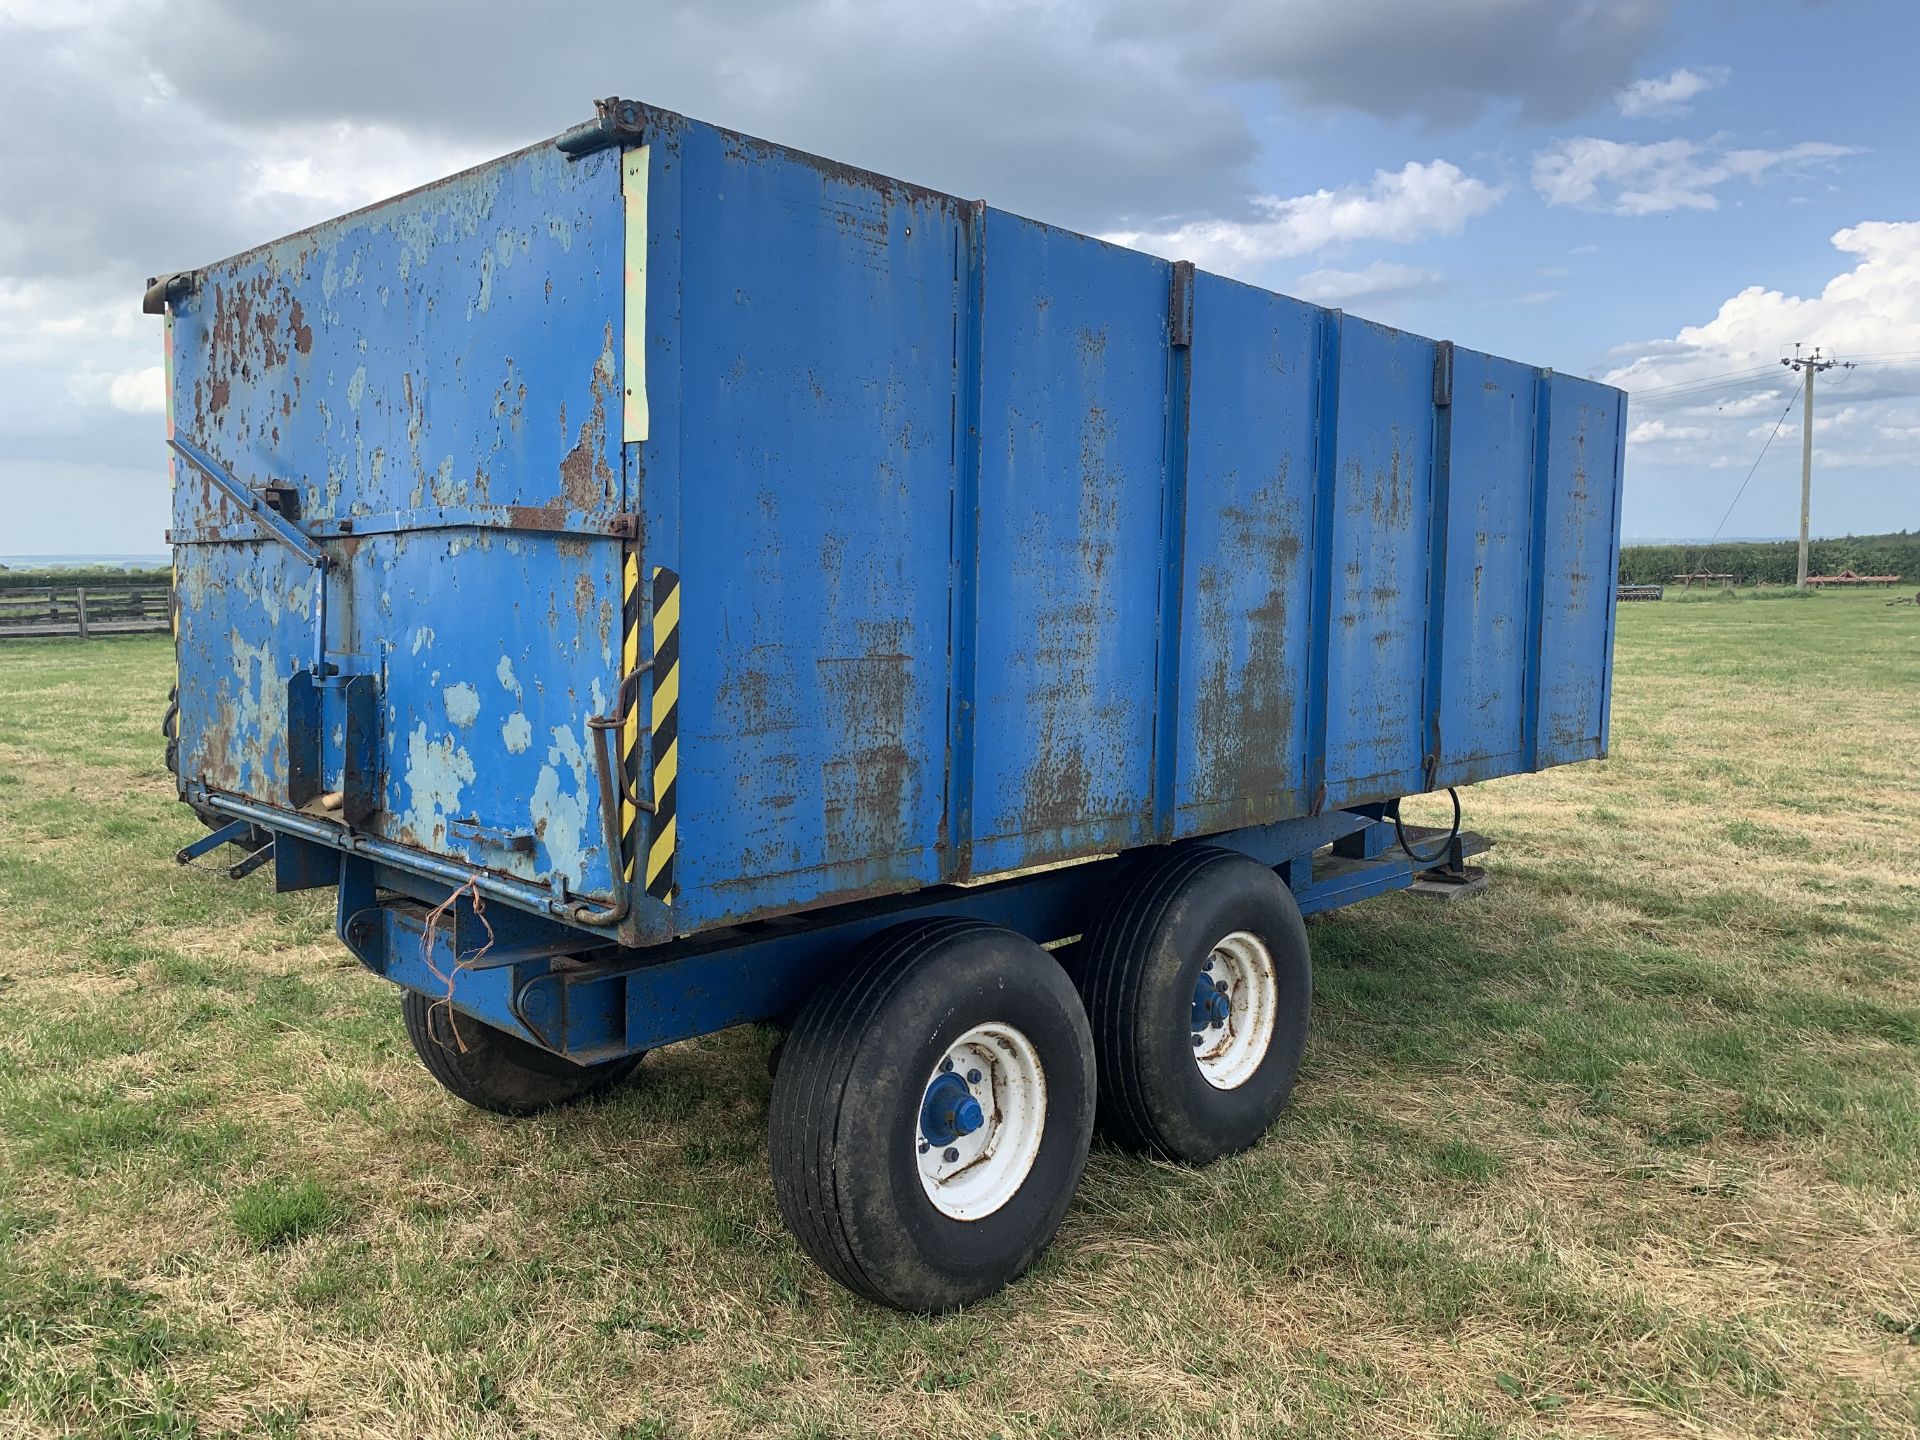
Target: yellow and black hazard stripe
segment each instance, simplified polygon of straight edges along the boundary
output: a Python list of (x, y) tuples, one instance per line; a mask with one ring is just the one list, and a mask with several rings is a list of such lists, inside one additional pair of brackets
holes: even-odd
[(652, 573), (652, 695), (651, 730), (653, 814), (645, 866), (645, 892), (666, 904), (673, 903), (676, 833), (677, 723), (680, 596), (677, 574), (658, 566)]
[[(626, 882), (632, 883), (637, 863), (639, 810), (628, 797), (637, 796), (640, 774), (639, 738), (642, 729), (637, 701), (623, 694), (617, 702), (625, 707), (622, 717), (619, 754), (622, 768), (621, 809), (622, 864)], [(629, 548), (624, 557), (623, 576), (622, 677), (632, 677), (638, 668), (641, 633), (641, 597), (638, 554)]]

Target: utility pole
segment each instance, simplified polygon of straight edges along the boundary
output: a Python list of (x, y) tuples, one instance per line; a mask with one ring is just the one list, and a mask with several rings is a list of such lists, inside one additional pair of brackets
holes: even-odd
[(1781, 359), (1782, 365), (1803, 375), (1804, 403), (1802, 480), (1797, 573), (1797, 588), (1805, 590), (1808, 582), (1811, 485), (1814, 423), (1814, 391), (1816, 374), (1842, 363), (1825, 356), (1822, 346), (1816, 346), (1803, 355), (1801, 343), (1796, 342), (1793, 357)]

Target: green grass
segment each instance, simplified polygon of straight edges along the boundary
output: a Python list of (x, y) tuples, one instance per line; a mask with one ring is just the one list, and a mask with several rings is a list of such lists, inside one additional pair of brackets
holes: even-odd
[(465, 1109), (435, 1088), (407, 1049), (393, 994), (333, 942), (329, 901), (170, 862), (198, 826), (173, 800), (154, 731), (171, 670), (165, 639), (0, 646), (0, 1433), (188, 1436), (1163, 1435), (1896, 1435), (1920, 1423), (1920, 611), (1856, 593), (1785, 603), (1738, 595), (1622, 609), (1611, 760), (1475, 788), (1468, 823), (1498, 840), (1485, 897), (1442, 907), (1399, 896), (1314, 921), (1316, 1026), (1294, 1107), (1260, 1148), (1201, 1172), (1148, 1163), (1098, 1145), (1059, 1241), (1025, 1283), (973, 1312), (930, 1323), (872, 1309), (826, 1282), (783, 1232), (764, 1171), (767, 1031), (748, 1028), (659, 1052), (608, 1101), (516, 1124)]
[(236, 1229), (251, 1244), (261, 1250), (287, 1244), (333, 1227), (343, 1218), (345, 1206), (310, 1176), (291, 1181), (282, 1177), (270, 1177), (239, 1192), (230, 1203), (230, 1214)]

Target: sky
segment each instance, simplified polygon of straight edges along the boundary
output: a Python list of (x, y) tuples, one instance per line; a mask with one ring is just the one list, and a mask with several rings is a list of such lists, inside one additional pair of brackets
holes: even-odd
[(1776, 363), (1799, 341), (1856, 364), (1817, 381), (1815, 534), (1920, 528), (1920, 107), (1906, 64), (1920, 49), (1920, 8), (1906, 0), (1146, 0), (709, 0), (417, 3), (406, 0), (0, 0), (0, 554), (160, 553), (167, 513), (160, 323), (138, 312), (146, 276), (195, 266), (560, 131), (590, 115), (594, 96), (627, 95), (1440, 338), (1623, 386), (1632, 394), (1623, 529), (1628, 539), (1788, 536), (1798, 524), (1799, 378)]

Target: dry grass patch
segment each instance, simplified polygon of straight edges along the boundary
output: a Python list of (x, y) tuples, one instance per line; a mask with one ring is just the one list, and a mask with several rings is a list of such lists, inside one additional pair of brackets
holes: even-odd
[(838, 1291), (802, 1259), (779, 1225), (762, 1157), (770, 1034), (745, 1029), (650, 1056), (632, 1085), (601, 1102), (518, 1125), (465, 1110), (434, 1087), (405, 1046), (393, 994), (334, 945), (327, 902), (170, 864), (197, 826), (172, 800), (153, 731), (169, 675), (164, 640), (0, 649), (0, 1247), (0, 1431), (30, 1435), (546, 1436), (791, 1435), (1857, 1436), (1920, 1433), (1920, 1087), (1920, 794), (1920, 615), (1861, 596), (1628, 607), (1621, 615), (1612, 760), (1474, 789), (1468, 823), (1498, 838), (1489, 895), (1454, 907), (1394, 898), (1315, 922), (1317, 1026), (1295, 1108), (1256, 1152), (1195, 1173), (1098, 1149), (1059, 1242), (1026, 1283), (974, 1312), (930, 1324), (877, 1311)]

